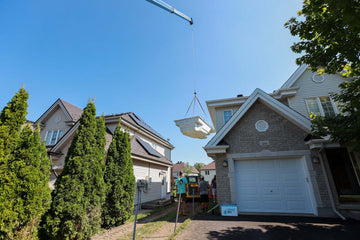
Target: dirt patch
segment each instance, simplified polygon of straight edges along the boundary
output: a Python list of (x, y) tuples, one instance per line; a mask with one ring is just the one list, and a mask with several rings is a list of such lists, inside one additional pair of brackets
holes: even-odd
[[(174, 233), (175, 229), (175, 225), (176, 219), (172, 219), (174, 220), (169, 221), (155, 232), (150, 235), (142, 237), (144, 238), (142, 239), (148, 239), (167, 240)], [(178, 222), (176, 227), (179, 228), (184, 221), (190, 217), (193, 217), (192, 214), (192, 202), (188, 202), (190, 203), (187, 203), (186, 208), (187, 212), (191, 214), (190, 214), (186, 216), (179, 215), (179, 217)], [(195, 214), (196, 214), (201, 211), (201, 205), (199, 202), (195, 202), (194, 210)]]
[[(133, 232), (134, 224), (133, 222), (129, 222), (117, 227), (107, 230), (106, 230), (102, 233), (96, 234), (90, 239), (95, 240), (116, 240), (120, 239), (126, 235)], [(138, 221), (137, 222), (137, 228), (139, 228), (146, 224), (155, 220), (170, 213), (171, 212), (176, 211), (176, 205), (174, 205), (174, 206), (154, 214), (153, 214)]]

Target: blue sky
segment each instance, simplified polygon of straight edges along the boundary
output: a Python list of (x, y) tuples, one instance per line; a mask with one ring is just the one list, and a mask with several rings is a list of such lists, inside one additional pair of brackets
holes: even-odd
[(63, 0), (59, 1), (37, 0), (18, 1), (14, 0), (1, 0), (0, 5), (0, 108), (2, 109), (23, 84), (30, 95), (27, 119), (36, 120), (57, 98), (61, 98), (83, 109), (89, 99), (96, 98), (96, 106), (98, 115), (126, 112), (133, 112), (137, 114), (172, 143), (176, 147), (172, 154), (172, 161), (196, 162), (211, 163), (210, 159), (202, 148), (211, 138), (205, 140), (193, 139), (183, 136), (173, 121), (183, 117), (192, 99), (195, 81), (199, 99), (205, 108), (207, 100), (234, 97), (238, 94), (249, 95), (256, 88), (260, 88), (267, 92), (271, 92), (281, 86), (296, 69), (295, 58), (298, 56), (291, 52), (290, 47), (296, 39), (282, 25), (301, 8), (302, 0), (256, 0), (252, 1), (230, 0), (167, 0), (165, 1), (194, 19), (195, 64), (193, 64), (191, 28), (189, 23), (143, 0)]

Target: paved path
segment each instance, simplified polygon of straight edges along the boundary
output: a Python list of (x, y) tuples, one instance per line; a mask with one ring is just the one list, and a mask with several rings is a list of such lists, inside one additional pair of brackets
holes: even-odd
[(207, 216), (201, 215), (195, 217), (190, 223), (187, 228), (177, 235), (176, 239), (180, 240), (211, 239), (234, 239), (257, 240), (342, 240), (360, 240), (360, 223), (357, 221), (343, 221), (336, 219), (297, 217), (252, 216), (227, 217), (215, 216)]

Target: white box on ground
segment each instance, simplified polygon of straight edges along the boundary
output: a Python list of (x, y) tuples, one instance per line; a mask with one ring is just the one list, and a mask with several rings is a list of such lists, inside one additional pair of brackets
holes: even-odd
[(237, 205), (221, 205), (221, 215), (224, 216), (238, 216)]

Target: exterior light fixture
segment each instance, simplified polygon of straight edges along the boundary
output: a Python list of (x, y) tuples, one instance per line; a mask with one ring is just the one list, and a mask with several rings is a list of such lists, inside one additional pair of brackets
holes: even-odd
[(223, 162), (223, 167), (228, 167), (228, 162), (229, 161), (225, 160)]
[(312, 157), (312, 162), (315, 164), (319, 164), (320, 162), (319, 157), (315, 156)]

